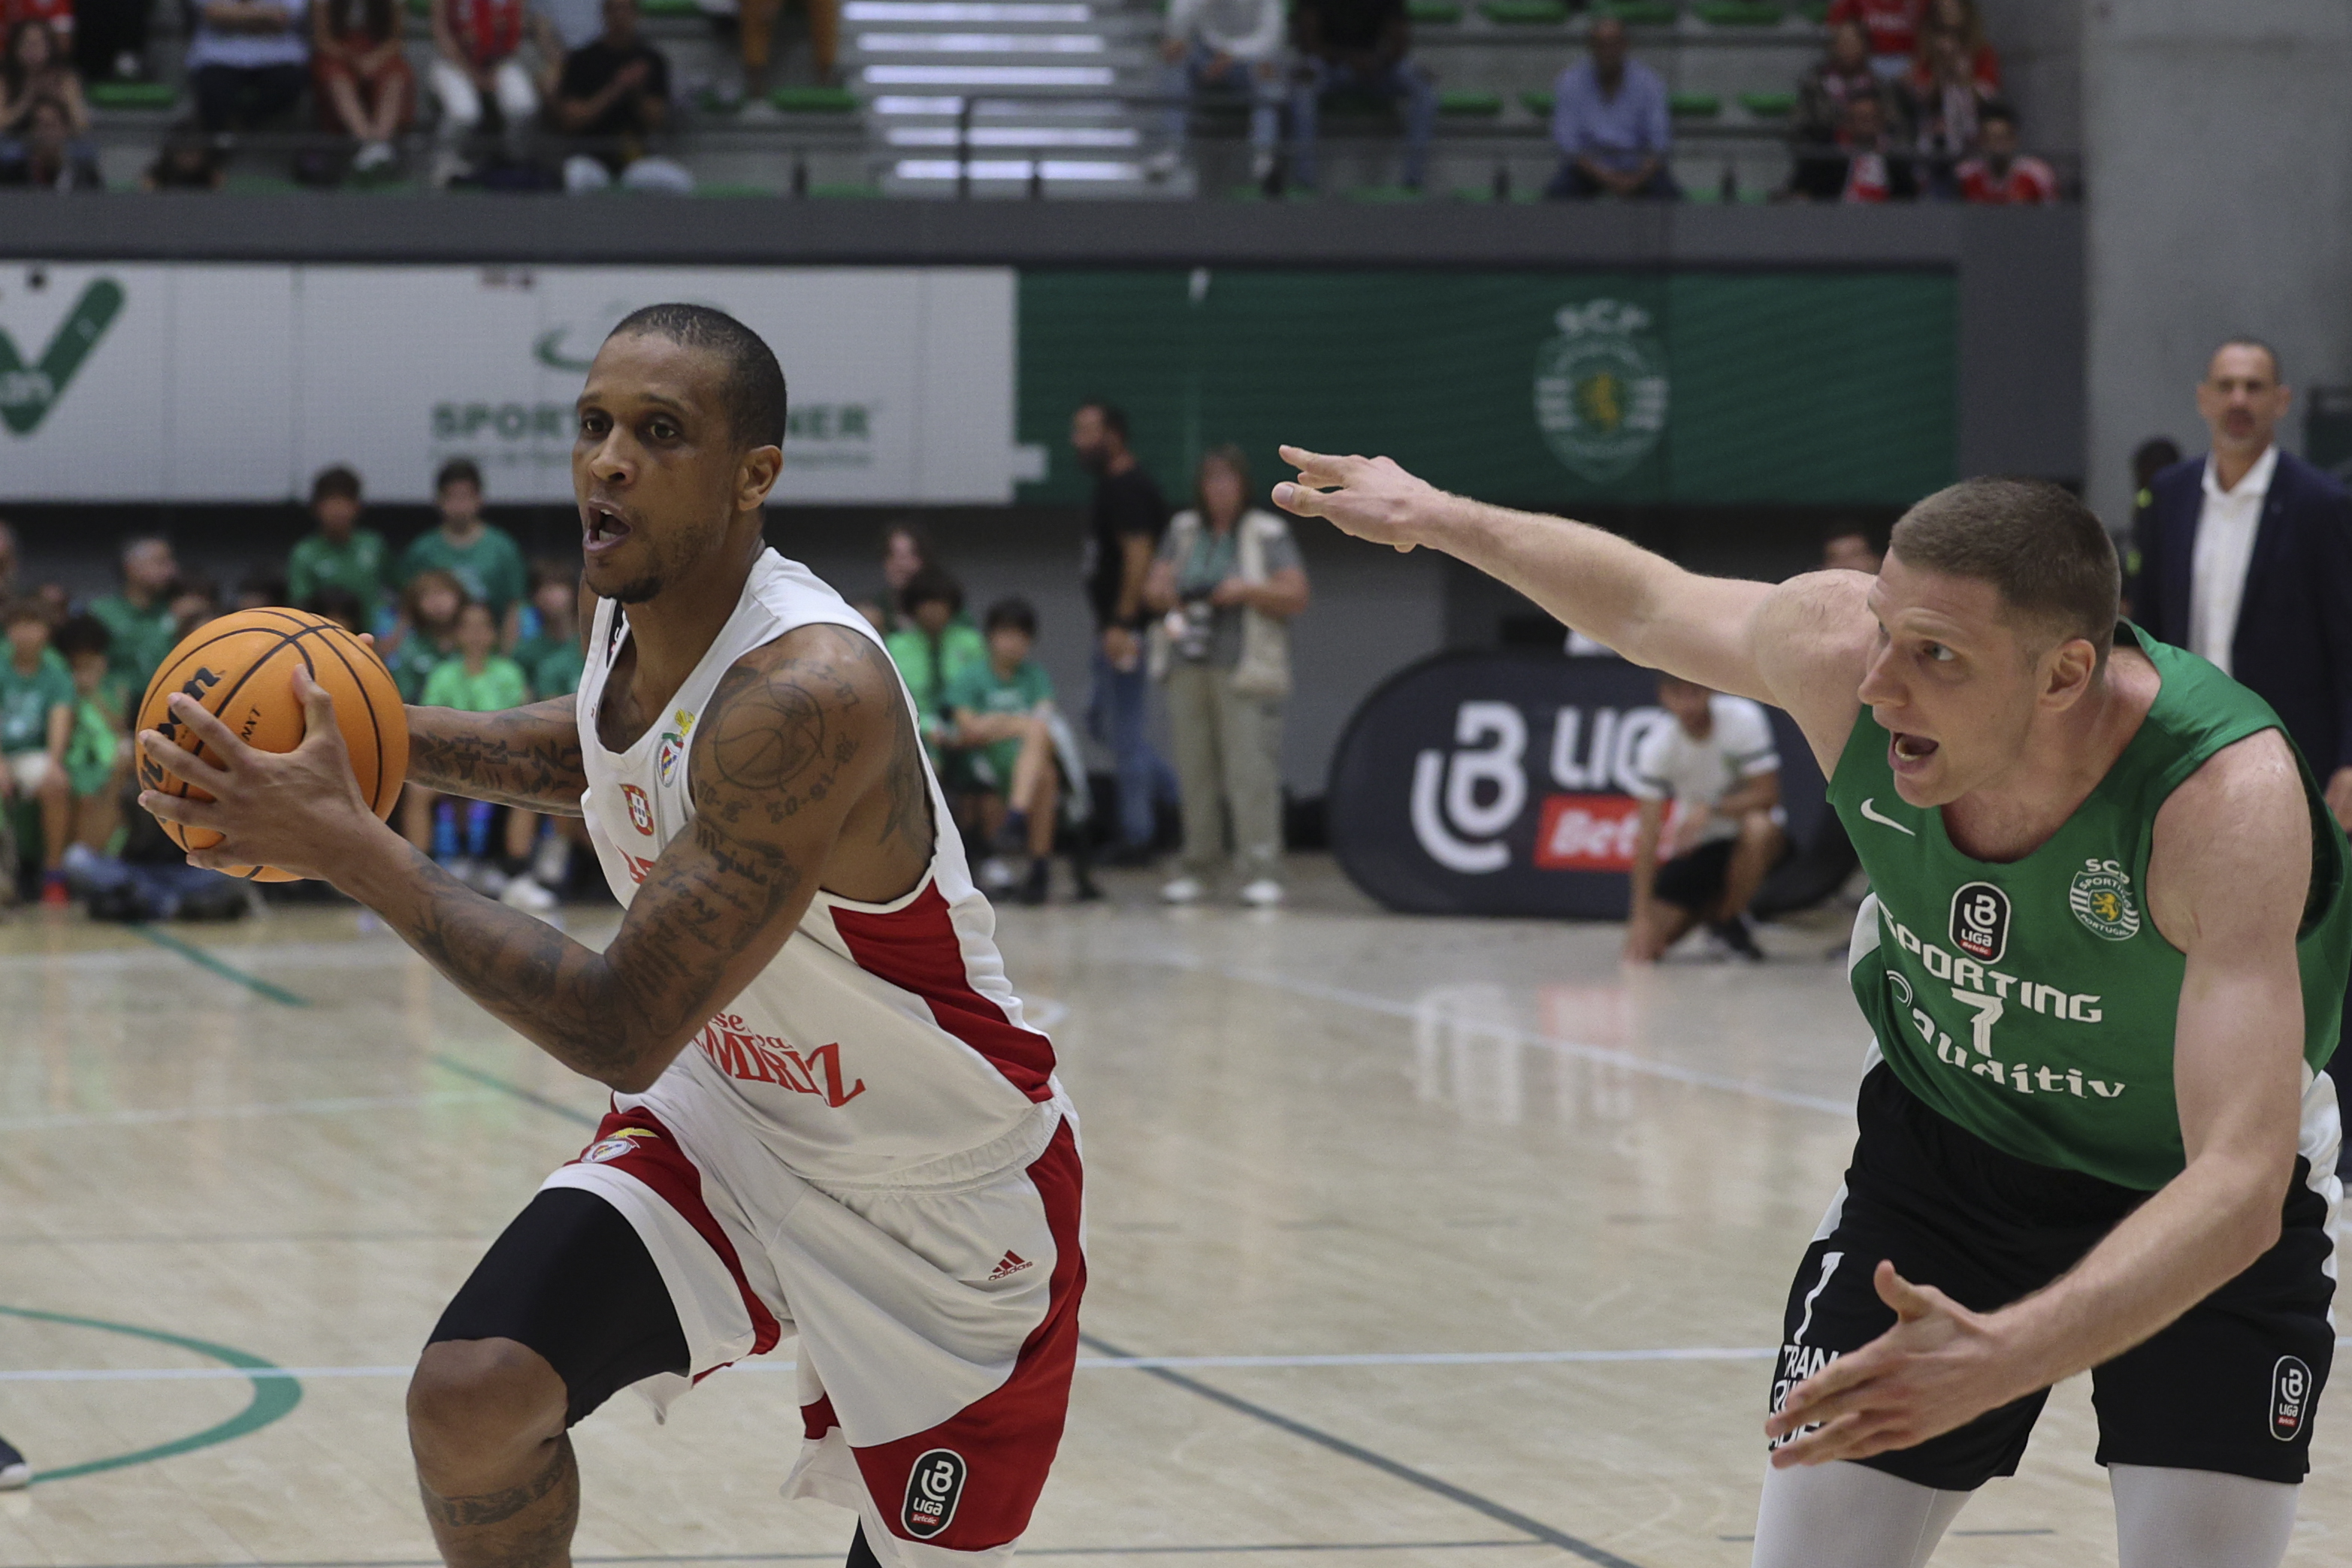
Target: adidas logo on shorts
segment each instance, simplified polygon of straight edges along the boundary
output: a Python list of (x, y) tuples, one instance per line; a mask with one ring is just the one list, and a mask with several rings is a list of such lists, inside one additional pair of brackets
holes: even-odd
[(1020, 1257), (1017, 1253), (1008, 1250), (987, 1277), (989, 1282), (998, 1281), (1034, 1266), (1032, 1262)]

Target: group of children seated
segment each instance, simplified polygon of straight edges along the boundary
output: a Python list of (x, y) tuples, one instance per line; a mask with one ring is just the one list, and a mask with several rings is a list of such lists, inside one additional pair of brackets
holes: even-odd
[[(921, 735), (967, 842), (981, 852), (980, 881), (984, 888), (1034, 906), (1049, 897), (1052, 856), (1066, 817), (1074, 828), (1071, 854), (1075, 897), (1082, 901), (1098, 899), (1083, 828), (1090, 808), (1082, 758), (1074, 734), (1057, 709), (1051, 678), (1033, 655), (1039, 624), (1033, 606), (1016, 596), (993, 603), (978, 626), (964, 613), (962, 591), (952, 576), (937, 565), (923, 565), (899, 588), (895, 619), (877, 600), (862, 601), (914, 698)], [(1013, 869), (1025, 855), (1026, 872)]]

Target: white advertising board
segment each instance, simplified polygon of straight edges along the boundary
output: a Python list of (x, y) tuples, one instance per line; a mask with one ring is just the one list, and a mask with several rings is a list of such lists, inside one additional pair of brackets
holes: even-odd
[(380, 500), (425, 501), (438, 463), (463, 455), (482, 464), (493, 502), (568, 501), (572, 405), (597, 343), (628, 310), (667, 299), (713, 305), (746, 322), (778, 351), (792, 394), (780, 502), (1005, 503), (1022, 461), (1014, 449), (1015, 276), (1004, 268), (705, 268), (75, 265), (0, 268), (0, 501), (268, 500), (302, 497), (318, 468), (349, 463)]

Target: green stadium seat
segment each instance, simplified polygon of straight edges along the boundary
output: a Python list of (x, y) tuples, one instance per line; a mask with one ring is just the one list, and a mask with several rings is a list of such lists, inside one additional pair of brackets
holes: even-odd
[(847, 88), (817, 86), (787, 86), (774, 89), (769, 95), (770, 103), (780, 111), (788, 113), (855, 114), (860, 107), (856, 97)]
[(1564, 0), (1481, 0), (1479, 10), (1489, 22), (1504, 26), (1556, 26), (1566, 22), (1570, 11)]
[(1778, 26), (1787, 15), (1780, 5), (1766, 0), (1703, 0), (1694, 9), (1694, 14), (1709, 25), (1720, 26)]
[(1441, 91), (1439, 106), (1441, 114), (1465, 117), (1491, 117), (1499, 115), (1503, 107), (1503, 98), (1499, 92), (1475, 89), (1454, 89)]
[(1410, 20), (1416, 25), (1455, 25), (1463, 19), (1464, 7), (1453, 0), (1410, 0), (1407, 8)]
[(1678, 16), (1678, 7), (1667, 0), (1594, 0), (1590, 12), (1595, 17), (1606, 16), (1612, 17), (1629, 26), (1673, 26)]
[(1676, 92), (1669, 95), (1670, 113), (1678, 118), (1712, 118), (1721, 113), (1721, 99), (1715, 94), (1689, 92)]
[(1555, 96), (1548, 91), (1530, 90), (1522, 92), (1519, 99), (1521, 105), (1532, 115), (1540, 120), (1549, 120), (1555, 106)]
[(882, 193), (878, 187), (869, 183), (844, 182), (812, 183), (806, 191), (810, 197), (818, 199), (859, 200), (878, 198)]
[(641, 14), (647, 16), (683, 17), (695, 17), (702, 14), (695, 0), (639, 0)]
[(84, 89), (89, 102), (95, 108), (123, 110), (168, 110), (175, 104), (179, 97), (177, 88), (166, 83), (133, 81), (100, 81), (89, 84)]
[(1793, 113), (1796, 103), (1795, 94), (1787, 92), (1743, 92), (1738, 97), (1738, 102), (1752, 115), (1762, 118), (1785, 118)]

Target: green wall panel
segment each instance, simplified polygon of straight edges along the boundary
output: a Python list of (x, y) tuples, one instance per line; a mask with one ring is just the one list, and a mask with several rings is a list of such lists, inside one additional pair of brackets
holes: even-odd
[(1021, 487), (1024, 501), (1077, 503), (1087, 486), (1066, 444), (1068, 411), (1086, 396), (1106, 396), (1129, 410), (1139, 452), (1172, 497), (1186, 491), (1191, 462), (1206, 444), (1237, 440), (1269, 483), (1277, 443), (1391, 455), (1440, 486), (1501, 501), (1552, 506), (1599, 503), (1902, 504), (1952, 480), (1957, 369), (1955, 283), (1943, 273), (1647, 274), (1087, 270), (1024, 271), (1020, 285), (1019, 434), (1049, 450), (1047, 478)]

